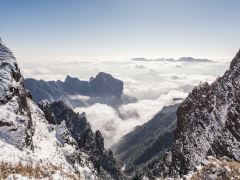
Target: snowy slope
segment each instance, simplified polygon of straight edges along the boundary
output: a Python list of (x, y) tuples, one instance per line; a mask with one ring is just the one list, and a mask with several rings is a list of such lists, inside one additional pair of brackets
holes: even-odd
[[(24, 87), (23, 82), (23, 78), (18, 67), (16, 60), (10, 50), (0, 41), (0, 152), (0, 170), (1, 178), (5, 178), (8, 177), (14, 179), (14, 177), (37, 178), (70, 179), (102, 179), (103, 175), (99, 175), (99, 170), (95, 167), (87, 153), (82, 151), (75, 139), (71, 135), (65, 121), (60, 124), (49, 124), (44, 113), (31, 99), (31, 95)], [(112, 174), (104, 170), (104, 177), (109, 177), (106, 179), (112, 179)], [(117, 179), (121, 179), (121, 176), (116, 175)]]

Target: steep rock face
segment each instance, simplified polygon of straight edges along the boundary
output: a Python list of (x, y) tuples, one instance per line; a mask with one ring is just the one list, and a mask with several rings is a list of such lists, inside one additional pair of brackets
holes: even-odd
[(69, 94), (73, 95), (77, 95), (79, 94), (87, 96), (91, 96), (93, 93), (91, 88), (91, 84), (87, 81), (84, 81), (80, 80), (77, 78), (72, 77), (68, 75), (65, 80), (64, 82), (58, 81), (66, 92)]
[[(48, 107), (42, 106), (45, 113), (31, 100), (31, 95), (25, 88), (23, 83), (24, 81), (12, 52), (0, 41), (0, 148), (1, 152), (0, 157), (1, 161), (0, 164), (1, 168), (8, 168), (4, 173), (4, 177), (11, 177), (16, 174), (24, 175), (23, 169), (31, 170), (31, 178), (60, 179), (121, 179), (122, 177), (111, 152), (107, 152), (103, 147), (103, 138), (100, 132), (93, 133), (85, 118), (81, 118), (81, 116), (76, 114), (68, 114), (71, 110), (62, 105), (53, 112), (49, 110), (50, 104)], [(58, 118), (56, 122), (56, 115), (62, 111), (66, 112), (64, 119), (71, 119), (70, 123)], [(111, 168), (107, 169), (104, 165), (108, 166), (111, 162)], [(83, 132), (76, 132), (78, 129)]]
[(30, 79), (26, 79), (25, 82), (26, 88), (30, 90), (33, 95), (33, 100), (37, 103), (41, 101), (46, 99), (50, 102), (59, 101), (61, 100), (69, 106), (74, 108), (77, 107), (85, 107), (91, 105), (95, 103), (101, 103), (116, 107), (122, 104), (128, 103), (136, 101), (136, 98), (127, 96), (123, 94), (123, 82), (115, 78), (111, 75), (106, 73), (100, 72), (95, 78), (91, 78), (90, 81), (84, 81), (68, 76), (66, 77), (65, 81), (49, 81)]
[(129, 133), (123, 137), (121, 139), (117, 144), (113, 146), (114, 153), (117, 158), (125, 165), (125, 172), (128, 174), (135, 173), (133, 172), (145, 165), (156, 156), (160, 155), (166, 151), (170, 147), (171, 147), (175, 140), (174, 133), (177, 123), (177, 115), (176, 115), (178, 104), (168, 106), (164, 106), (161, 111), (158, 112), (151, 120), (144, 124), (138, 127), (133, 131)]
[(123, 92), (123, 82), (119, 80), (114, 78), (109, 74), (101, 72), (95, 77), (97, 78), (92, 78), (90, 82), (92, 89), (94, 93), (94, 94), (98, 95), (102, 95), (107, 96), (110, 94), (111, 95), (117, 96), (121, 96)]
[[(51, 163), (58, 165), (62, 163), (71, 169), (69, 172), (75, 173), (73, 166), (67, 163), (63, 152), (64, 147), (60, 147), (53, 135), (56, 131), (49, 132), (47, 122), (44, 118), (43, 114), (37, 106), (31, 101), (29, 92), (24, 87), (23, 82), (23, 78), (18, 67), (16, 60), (10, 50), (1, 42), (0, 45), (0, 85), (1, 93), (0, 112), (0, 140), (1, 154), (0, 156), (2, 163), (9, 163), (14, 166), (20, 163), (30, 163), (30, 161), (35, 164), (40, 161), (44, 164)], [(48, 152), (45, 151), (48, 146)], [(46, 136), (48, 136), (48, 140), (46, 140)]]
[(122, 175), (119, 169), (118, 165), (116, 161), (113, 157), (111, 150), (104, 150), (104, 139), (100, 131), (96, 131), (96, 133), (93, 133), (84, 113), (80, 115), (76, 113), (70, 108), (68, 107), (61, 101), (50, 104), (44, 101), (39, 104), (40, 108), (44, 111), (46, 117), (49, 123), (56, 125), (60, 125), (64, 124), (71, 136), (76, 142), (79, 149), (84, 152), (89, 156), (89, 160), (93, 163), (94, 167), (103, 179), (108, 179), (109, 177), (105, 175), (110, 173), (112, 179), (122, 179)]
[[(58, 101), (61, 100), (63, 101), (72, 107), (81, 106), (86, 106), (87, 104), (86, 102), (80, 99), (75, 99), (70, 97), (77, 94), (77, 93), (74, 89), (70, 90), (72, 87), (69, 82), (68, 77), (67, 77), (65, 82), (66, 82), (67, 85), (65, 86), (64, 82), (60, 81), (48, 81), (31, 79), (26, 79), (24, 83), (25, 83), (26, 88), (33, 94), (33, 98), (34, 102), (38, 103), (39, 102), (42, 100), (47, 100), (50, 102)], [(77, 90), (80, 91), (82, 90)]]
[(230, 69), (226, 71), (224, 75), (211, 84), (203, 83), (193, 89), (193, 90), (179, 107), (177, 111), (177, 122), (176, 137), (177, 139), (171, 150), (166, 155), (151, 163), (148, 167), (150, 177), (173, 176), (183, 175), (195, 169), (195, 167), (205, 160), (207, 156), (211, 156), (218, 158), (226, 156), (236, 161), (240, 161), (240, 101), (240, 53), (238, 53), (231, 63)]
[[(31, 134), (33, 134), (31, 114), (29, 111), (29, 107), (27, 101), (29, 95), (28, 91), (24, 89), (23, 80), (15, 58), (10, 50), (0, 41), (0, 107), (1, 111), (0, 126), (0, 136), (7, 142), (21, 149), (27, 146), (32, 146)], [(7, 112), (11, 109), (11, 113)]]

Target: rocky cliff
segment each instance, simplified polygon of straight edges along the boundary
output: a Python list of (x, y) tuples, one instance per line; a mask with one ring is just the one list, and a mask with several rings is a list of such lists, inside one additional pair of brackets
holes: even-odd
[(64, 179), (122, 179), (123, 177), (113, 156), (111, 151), (104, 149), (104, 141), (100, 132), (93, 133), (89, 124), (85, 116), (74, 113), (71, 109), (61, 102), (55, 103), (51, 105), (45, 102), (40, 103), (41, 110), (31, 99), (31, 94), (24, 88), (24, 80), (21, 74), (16, 61), (11, 51), (0, 41), (0, 148), (1, 152), (0, 157), (1, 161), (0, 166), (1, 174), (1, 178), (20, 178), (39, 179), (43, 178)]
[(90, 124), (87, 121), (86, 117), (84, 113), (80, 115), (67, 106), (61, 101), (50, 104), (45, 101), (39, 103), (39, 107), (43, 110), (46, 118), (50, 124), (65, 127), (68, 133), (63, 133), (61, 138), (65, 143), (69, 143), (68, 142), (69, 137), (73, 138), (77, 144), (77, 147), (82, 151), (86, 153), (89, 157), (89, 161), (93, 163), (94, 167), (97, 171), (104, 179), (107, 178), (106, 173), (110, 173), (113, 179), (121, 179), (121, 173), (119, 170), (117, 161), (113, 158), (113, 154), (111, 150), (104, 149), (104, 139), (100, 131), (92, 132)]
[(232, 61), (229, 70), (226, 71), (224, 75), (211, 84), (203, 83), (193, 89), (192, 91), (179, 107), (177, 111), (177, 116), (176, 141), (169, 152), (148, 164), (145, 171), (149, 178), (164, 177), (168, 176), (175, 177), (183, 176), (192, 171), (199, 165), (209, 156), (220, 158), (225, 156), (239, 162), (240, 160), (240, 81), (240, 52), (239, 52)]

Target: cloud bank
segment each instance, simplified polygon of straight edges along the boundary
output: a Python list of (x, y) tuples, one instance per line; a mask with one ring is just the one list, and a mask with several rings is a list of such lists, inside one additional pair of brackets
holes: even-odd
[(120, 137), (129, 132), (135, 127), (144, 123), (151, 119), (164, 105), (168, 105), (172, 103), (174, 98), (185, 98), (187, 94), (182, 92), (174, 91), (170, 91), (169, 93), (162, 95), (158, 98), (153, 100), (141, 100), (138, 102), (120, 106), (118, 110), (115, 109), (107, 105), (101, 104), (95, 104), (89, 107), (83, 108), (75, 108), (75, 111), (80, 113), (85, 112), (90, 123), (93, 129), (96, 130), (100, 129), (102, 133), (105, 138), (105, 146), (109, 148), (112, 144), (117, 142), (120, 138)]
[[(60, 61), (55, 60), (42, 63), (41, 61), (38, 62), (21, 64), (23, 71), (24, 77), (32, 77), (38, 79), (51, 80), (64, 79), (68, 74), (83, 80), (88, 80), (91, 76), (95, 76), (100, 71), (112, 74), (116, 78), (121, 79), (124, 83), (124, 93), (138, 98), (138, 102), (121, 106), (118, 110), (116, 110), (109, 106), (101, 104), (95, 104), (86, 108), (76, 108), (75, 111), (80, 112), (85, 112), (90, 123), (94, 130), (100, 129), (105, 138), (106, 147), (110, 147), (114, 143), (123, 135), (129, 132), (135, 127), (144, 123), (151, 119), (164, 105), (171, 103), (173, 98), (182, 98), (186, 97), (193, 87), (201, 82), (213, 82), (219, 75), (223, 74), (228, 65), (224, 63), (215, 62), (195, 63), (188, 63), (172, 61), (133, 61), (129, 60), (117, 61), (76, 61), (70, 60)], [(87, 97), (78, 96), (74, 97), (76, 99), (87, 100)]]

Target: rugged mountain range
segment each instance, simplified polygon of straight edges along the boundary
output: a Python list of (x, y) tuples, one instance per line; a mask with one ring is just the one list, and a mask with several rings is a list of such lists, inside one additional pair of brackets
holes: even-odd
[[(122, 162), (126, 164), (126, 172), (135, 175), (131, 179), (153, 179), (169, 177), (176, 178), (186, 177), (191, 179), (219, 177), (225, 179), (229, 176), (239, 178), (240, 146), (240, 50), (224, 75), (211, 84), (203, 83), (193, 89), (181, 104), (165, 107), (149, 122), (137, 128), (131, 133), (125, 136), (115, 148), (115, 153)], [(104, 139), (99, 131), (93, 132), (84, 114), (76, 113), (62, 101), (50, 103), (42, 100), (38, 105), (32, 101), (32, 94), (25, 88), (24, 81), (12, 52), (0, 41), (0, 160), (0, 174), (2, 179), (10, 178), (53, 179), (124, 179), (117, 162), (114, 158), (111, 150), (104, 149)], [(99, 90), (99, 94), (104, 96), (110, 94), (118, 96), (121, 91), (117, 91), (119, 83), (114, 85), (117, 89), (109, 88), (105, 95), (105, 88), (101, 89), (99, 84), (95, 82), (95, 88)], [(106, 83), (105, 78), (99, 78)], [(90, 89), (95, 89), (93, 84)], [(89, 82), (95, 81), (92, 78)], [(177, 116), (175, 113), (177, 108)]]
[(62, 102), (57, 102), (50, 104), (45, 101), (39, 103), (39, 108), (31, 99), (31, 95), (24, 85), (24, 80), (21, 74), (16, 61), (11, 51), (0, 41), (0, 151), (1, 149), (0, 157), (1, 161), (0, 166), (1, 174), (1, 178), (20, 178), (24, 176), (33, 179), (49, 178), (58, 179), (124, 179), (113, 156), (111, 151), (104, 149), (104, 139), (99, 131), (93, 132), (84, 114), (80, 114), (76, 113), (68, 107)]
[(69, 106), (73, 108), (78, 107), (85, 107), (91, 105), (95, 103), (101, 103), (109, 105), (114, 107), (118, 107), (119, 105), (136, 101), (136, 97), (130, 97), (124, 94), (123, 93), (123, 82), (115, 78), (111, 75), (106, 73), (100, 72), (95, 78), (91, 77), (89, 81), (84, 81), (68, 76), (65, 79), (65, 81), (49, 81), (30, 79), (25, 79), (25, 85), (28, 90), (32, 93), (33, 99), (36, 103), (46, 99), (50, 102), (58, 101), (61, 100)]
[(209, 155), (218, 159), (225, 156), (240, 163), (240, 50), (232, 61), (229, 70), (226, 71), (224, 75), (211, 84), (203, 83), (193, 89), (186, 99), (181, 103), (177, 110), (177, 126), (175, 134), (175, 142), (169, 151), (163, 155), (156, 158), (146, 166), (134, 177), (138, 179), (144, 176), (153, 179), (164, 177), (181, 177), (196, 169), (196, 167), (206, 160)]
[(163, 153), (168, 150), (168, 148), (172, 146), (175, 140), (174, 131), (177, 125), (177, 117), (176, 112), (179, 105), (178, 103), (173, 105), (163, 107), (161, 111), (158, 112), (151, 120), (144, 124), (140, 126), (135, 128), (135, 130), (122, 137), (120, 141), (115, 145), (112, 148), (117, 159), (124, 165), (125, 173), (130, 174), (134, 173), (138, 169), (144, 166), (149, 162), (155, 157)]

